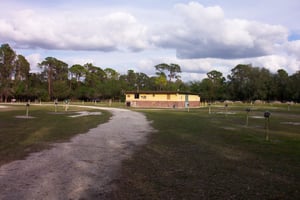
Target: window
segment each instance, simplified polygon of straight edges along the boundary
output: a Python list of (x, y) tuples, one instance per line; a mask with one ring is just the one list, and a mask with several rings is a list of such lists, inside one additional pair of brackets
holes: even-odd
[(167, 94), (167, 100), (170, 100), (170, 94)]
[(135, 99), (139, 99), (139, 93), (135, 93), (134, 99), (135, 97)]

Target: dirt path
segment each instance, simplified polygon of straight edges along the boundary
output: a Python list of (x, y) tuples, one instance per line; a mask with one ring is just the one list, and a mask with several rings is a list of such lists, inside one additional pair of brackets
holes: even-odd
[[(128, 157), (136, 146), (145, 143), (147, 134), (153, 130), (143, 114), (127, 110), (109, 108), (113, 114), (112, 119), (107, 123), (99, 125), (97, 128), (91, 129), (88, 133), (79, 135), (73, 138), (70, 142), (66, 143), (55, 144), (54, 148), (30, 155), (26, 160), (16, 161), (0, 167), (0, 200), (43, 199), (49, 200), (72, 199), (103, 199), (108, 192), (114, 187), (114, 183), (117, 179), (117, 172), (120, 166), (122, 160)], [(98, 109), (100, 107), (93, 107)]]

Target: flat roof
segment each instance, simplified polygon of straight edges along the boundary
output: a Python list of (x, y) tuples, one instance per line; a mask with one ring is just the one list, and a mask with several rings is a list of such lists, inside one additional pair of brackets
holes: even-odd
[(186, 94), (195, 95), (199, 95), (201, 94), (189, 92), (177, 91), (126, 91), (125, 94)]

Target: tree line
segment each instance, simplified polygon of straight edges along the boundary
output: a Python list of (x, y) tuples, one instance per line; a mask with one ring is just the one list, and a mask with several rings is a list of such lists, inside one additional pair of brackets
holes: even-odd
[(177, 64), (170, 64), (162, 63), (154, 66), (156, 74), (150, 77), (144, 73), (132, 70), (128, 70), (126, 74), (122, 74), (111, 68), (102, 68), (89, 63), (83, 65), (77, 64), (70, 66), (65, 62), (53, 57), (48, 57), (38, 64), (41, 70), (35, 73), (30, 73), (30, 65), (24, 56), (18, 54), (7, 44), (2, 44), (0, 48), (0, 102), (6, 102), (16, 98), (18, 101), (37, 100), (48, 101), (56, 99), (60, 100), (67, 99), (90, 101), (98, 101), (106, 99), (123, 100), (125, 91), (182, 91), (199, 93), (202, 100), (208, 101), (223, 100), (232, 100), (249, 101), (258, 100), (300, 101), (300, 70), (289, 76), (285, 70), (281, 69), (274, 74), (266, 69), (242, 64), (238, 65), (231, 70), (231, 74), (225, 78), (221, 72), (214, 70), (207, 73), (207, 77), (202, 80), (184, 83), (181, 79), (181, 67)]
[(289, 76), (287, 72), (283, 69), (279, 69), (276, 73), (271, 73), (267, 68), (254, 67), (250, 64), (239, 64), (231, 70), (231, 74), (227, 76), (226, 80), (222, 73), (215, 70), (207, 73), (207, 77), (201, 81), (197, 81), (190, 83), (191, 91), (201, 93), (201, 97), (210, 101), (228, 99), (238, 101), (247, 101), (249, 102), (257, 100), (272, 101), (279, 101), (283, 102), (288, 101), (300, 102), (300, 70)]

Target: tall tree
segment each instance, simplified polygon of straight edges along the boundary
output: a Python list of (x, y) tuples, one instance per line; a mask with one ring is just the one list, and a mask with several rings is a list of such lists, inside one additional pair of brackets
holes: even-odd
[(177, 64), (170, 63), (172, 64), (170, 64), (163, 63), (156, 65), (155, 68), (158, 72), (158, 75), (161, 75), (162, 73), (166, 74), (167, 72), (167, 77), (170, 79), (167, 81), (171, 82), (174, 78), (176, 80), (180, 79), (180, 77), (179, 73), (181, 73), (181, 67)]
[(263, 100), (270, 100), (270, 99), (272, 95), (273, 88), (272, 79), (272, 75), (269, 70), (265, 69), (266, 68), (253, 67), (251, 71), (251, 75), (250, 80), (251, 80), (250, 84), (251, 94), (251, 98), (249, 99), (256, 100), (258, 99)]
[(103, 85), (105, 78), (106, 74), (105, 74), (104, 70), (99, 67), (92, 65), (94, 64), (88, 63), (83, 66), (86, 68), (87, 72), (85, 79), (85, 86), (86, 86), (88, 91), (85, 93), (87, 94), (87, 98), (92, 99), (96, 99), (101, 98), (101, 97), (103, 94)]
[(42, 68), (47, 79), (48, 85), (48, 93), (50, 100), (53, 96), (53, 82), (57, 80), (60, 81), (67, 81), (68, 75), (68, 65), (62, 61), (59, 60), (53, 57), (46, 57), (45, 60), (40, 63), (39, 64), (40, 68)]
[(10, 85), (15, 68), (16, 54), (12, 48), (7, 44), (3, 44), (0, 48), (0, 84), (1, 100), (6, 102), (8, 98), (8, 97), (11, 93), (11, 89)]
[(136, 85), (140, 88), (138, 89), (145, 90), (150, 89), (150, 81), (149, 77), (144, 73), (139, 73), (141, 72), (137, 73), (136, 74)]
[(135, 71), (131, 69), (127, 71), (127, 74), (120, 76), (120, 82), (121, 80), (124, 84), (123, 85), (123, 89), (128, 90), (134, 90), (136, 89), (136, 85), (137, 75)]
[(298, 102), (300, 102), (300, 87), (299, 89), (300, 81), (300, 71), (297, 71), (297, 72), (290, 76), (290, 80), (291, 94), (291, 100)]
[(289, 100), (289, 96), (291, 96), (290, 87), (290, 82), (288, 73), (283, 69), (279, 69), (275, 75), (274, 78), (275, 78), (275, 82), (277, 91), (276, 90), (276, 95), (278, 99), (278, 100), (282, 101)]
[(47, 82), (44, 81), (44, 78), (42, 74), (40, 73), (30, 73), (29, 76), (29, 81), (28, 94), (28, 98), (31, 99), (37, 99), (42, 100), (44, 101), (49, 100), (47, 89)]
[(17, 58), (15, 66), (15, 80), (26, 80), (27, 82), (28, 78), (30, 69), (30, 64), (23, 55), (18, 55)]
[(251, 100), (251, 92), (250, 81), (252, 65), (246, 65), (240, 64), (231, 70), (231, 74), (229, 76), (228, 74), (229, 83), (229, 87), (231, 94), (232, 98), (235, 100)]
[(155, 78), (155, 83), (159, 88), (160, 92), (167, 84), (167, 78), (164, 72), (160, 72), (162, 73), (157, 73), (158, 76)]
[(210, 90), (209, 92), (210, 96), (209, 94), (211, 100), (219, 100), (224, 98), (225, 94), (224, 95), (225, 89), (225, 78), (224, 78), (222, 73), (218, 71), (214, 70), (213, 70), (207, 73), (208, 80), (206, 80), (212, 82), (210, 83), (204, 83), (208, 86), (210, 87), (206, 88)]
[(85, 76), (87, 72), (87, 70), (84, 66), (77, 64), (73, 65), (69, 68), (70, 74), (71, 72), (71, 77), (75, 77), (76, 81), (79, 82), (83, 76)]
[(216, 100), (214, 96), (213, 89), (213, 84), (211, 80), (207, 78), (205, 78), (201, 81), (200, 86), (200, 88), (199, 88), (201, 96), (202, 96), (203, 100), (209, 101), (210, 102)]
[(99, 67), (92, 65), (94, 64), (88, 63), (83, 66), (86, 68), (87, 72), (85, 81), (87, 85), (91, 86), (95, 86), (99, 84), (104, 81), (105, 77), (105, 73), (104, 70)]
[(12, 89), (14, 97), (21, 99), (22, 97), (25, 101), (26, 100), (26, 96), (28, 96), (29, 77), (30, 65), (29, 63), (24, 56), (20, 55), (18, 55), (15, 63), (14, 78), (13, 88)]
[(119, 79), (120, 74), (115, 70), (111, 68), (108, 68), (104, 69), (106, 79), (117, 80)]

